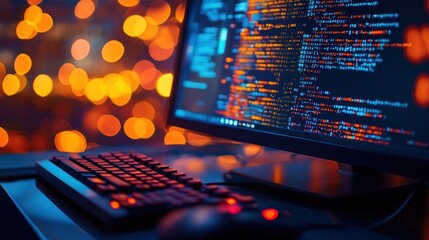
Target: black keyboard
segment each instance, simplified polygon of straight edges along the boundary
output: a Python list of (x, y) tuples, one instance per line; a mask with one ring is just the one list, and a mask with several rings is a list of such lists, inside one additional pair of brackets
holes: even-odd
[(229, 192), (227, 188), (219, 187), (215, 185), (204, 185), (202, 181), (170, 167), (144, 154), (135, 152), (113, 152), (94, 155), (77, 155), (72, 157), (56, 156), (49, 160), (40, 161), (36, 163), (36, 169), (42, 179), (46, 181), (61, 193), (107, 225), (120, 225), (135, 221), (143, 222), (146, 220), (153, 223), (165, 214), (177, 208), (200, 204), (213, 204), (234, 203), (246, 205), (250, 205), (254, 202), (253, 197)]

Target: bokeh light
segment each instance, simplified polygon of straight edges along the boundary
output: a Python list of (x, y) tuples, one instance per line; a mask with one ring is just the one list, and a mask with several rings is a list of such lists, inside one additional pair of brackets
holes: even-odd
[(40, 19), (42, 14), (43, 14), (43, 11), (39, 6), (35, 5), (30, 5), (26, 10), (24, 14), (24, 20), (34, 23)]
[(168, 131), (164, 138), (164, 144), (167, 145), (185, 145), (186, 143), (186, 139), (183, 133), (175, 131)]
[(131, 16), (130, 16), (124, 21), (123, 28), (124, 33), (132, 37), (137, 37), (144, 33), (144, 32), (146, 28), (146, 21), (142, 16), (138, 15), (133, 15)]
[(166, 21), (169, 17), (171, 13), (171, 9), (170, 5), (166, 2), (162, 0), (156, 0), (158, 1), (154, 1), (150, 4), (146, 13), (146, 15), (154, 20), (157, 25), (160, 25)]
[(116, 62), (121, 59), (124, 53), (124, 47), (122, 43), (116, 40), (111, 40), (104, 45), (102, 51), (102, 58), (107, 62), (111, 63)]
[(104, 77), (106, 82), (107, 90), (107, 94), (108, 96), (115, 105), (119, 106), (123, 106), (125, 105), (131, 100), (132, 94), (131, 86), (130, 85), (121, 75), (117, 74), (110, 74)]
[(58, 78), (60, 82), (64, 85), (70, 85), (70, 78), (71, 74), (76, 68), (73, 64), (69, 63), (64, 63), (60, 68), (58, 72)]
[(44, 74), (39, 74), (35, 79), (33, 83), (33, 88), (35, 93), (40, 96), (43, 97), (44, 97), (48, 96), (51, 92), (53, 88), (53, 82), (51, 78), (48, 75)]
[(187, 141), (190, 145), (197, 146), (205, 146), (211, 143), (212, 141), (211, 137), (206, 136), (190, 132), (186, 134)]
[(82, 19), (86, 19), (88, 18), (94, 13), (95, 9), (95, 5), (93, 1), (91, 0), (81, 0), (76, 4), (75, 8), (74, 13), (77, 18)]
[(178, 22), (181, 23), (183, 22), (185, 14), (185, 4), (181, 3), (180, 3), (176, 9), (175, 16)]
[(0, 147), (4, 147), (8, 144), (9, 140), (9, 136), (7, 132), (4, 128), (0, 127)]
[(146, 16), (144, 18), (146, 22), (146, 26), (145, 30), (139, 37), (140, 39), (145, 40), (151, 40), (155, 38), (158, 32), (158, 28), (157, 24), (153, 18)]
[(77, 39), (72, 45), (71, 49), (71, 53), (72, 57), (76, 60), (81, 60), (87, 57), (90, 51), (90, 44), (87, 40), (83, 39)]
[(24, 75), (20, 75), (16, 74), (15, 75), (18, 79), (19, 80), (19, 84), (20, 84), (18, 92), (20, 92), (24, 90), (27, 85), (27, 79)]
[(406, 29), (405, 34), (405, 42), (410, 43), (411, 45), (405, 49), (405, 54), (408, 60), (413, 63), (415, 64), (419, 64), (423, 62), (427, 56), (428, 58), (429, 56), (429, 50), (425, 45), (424, 39), (421, 34), (420, 28), (419, 28), (415, 26), (411, 26)]
[(69, 82), (71, 86), (73, 93), (77, 96), (83, 96), (84, 94), (84, 90), (88, 82), (88, 75), (86, 71), (84, 69), (80, 68), (75, 68), (70, 74), (69, 78)]
[(3, 79), (6, 74), (6, 69), (5, 65), (1, 62), (0, 63), (0, 79)]
[(85, 151), (87, 146), (87, 142), (85, 137), (81, 132), (74, 130), (70, 130), (72, 131), (63, 131), (59, 133), (56, 134), (55, 139), (55, 145), (58, 151), (65, 152), (76, 153)]
[(89, 81), (85, 88), (84, 92), (86, 97), (93, 103), (97, 105), (99, 105), (103, 103), (107, 100), (107, 87), (103, 79), (97, 78)]
[(36, 31), (40, 33), (44, 33), (48, 31), (52, 28), (54, 22), (53, 21), (52, 16), (47, 13), (42, 13), (39, 18), (36, 22)]
[(130, 87), (131, 87), (132, 92), (135, 92), (138, 88), (140, 85), (140, 80), (139, 76), (135, 71), (129, 70), (124, 70), (120, 72), (120, 75), (128, 82)]
[(163, 74), (158, 80), (156, 86), (157, 91), (160, 96), (165, 97), (169, 97), (171, 92), (173, 81), (173, 74), (169, 73), (165, 74)]
[(149, 49), (150, 56), (155, 60), (158, 61), (164, 61), (171, 57), (174, 51), (175, 44), (173, 40), (171, 38), (159, 37), (161, 38), (157, 38), (150, 44)]
[(139, 4), (140, 2), (140, 0), (118, 0), (118, 3), (123, 6), (126, 7), (133, 7)]
[(415, 95), (414, 93), (416, 103), (419, 107), (424, 108), (429, 107), (429, 74), (422, 74), (417, 78), (415, 86)]
[(97, 126), (99, 131), (104, 135), (110, 137), (112, 137), (116, 135), (121, 129), (121, 124), (119, 120), (119, 119), (112, 115), (109, 115), (105, 114), (107, 115), (102, 115), (97, 122)]
[(35, 24), (29, 21), (25, 20), (19, 22), (16, 28), (16, 34), (19, 39), (25, 40), (32, 39), (33, 37), (37, 35), (36, 27)]
[(32, 66), (32, 61), (29, 55), (22, 53), (16, 57), (14, 64), (15, 72), (20, 75), (24, 75), (28, 73), (30, 70)]
[(20, 81), (16, 75), (11, 74), (7, 74), (4, 78), (2, 83), (2, 87), (4, 92), (7, 96), (11, 96), (14, 95), (19, 92), (20, 88)]
[(146, 101), (141, 101), (137, 103), (136, 103), (133, 108), (132, 113), (134, 117), (143, 117), (147, 118), (151, 120), (154, 120), (156, 115), (156, 111), (153, 105), (150, 103)]
[(31, 5), (38, 5), (43, 1), (41, 0), (27, 0), (28, 4)]

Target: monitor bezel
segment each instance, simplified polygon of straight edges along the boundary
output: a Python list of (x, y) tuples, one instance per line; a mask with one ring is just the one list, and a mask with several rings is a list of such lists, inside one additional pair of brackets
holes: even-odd
[(429, 180), (429, 159), (423, 159), (410, 156), (406, 156), (390, 153), (370, 151), (360, 149), (336, 144), (301, 138), (293, 136), (278, 135), (270, 133), (204, 123), (175, 117), (174, 111), (175, 101), (178, 95), (178, 79), (181, 75), (182, 63), (182, 58), (185, 51), (185, 47), (183, 43), (185, 42), (188, 20), (188, 16), (189, 8), (194, 5), (192, 0), (186, 0), (185, 16), (181, 26), (179, 41), (177, 45), (174, 64), (174, 78), (170, 96), (167, 101), (167, 110), (164, 118), (166, 127), (175, 126), (183, 128), (203, 134), (219, 138), (246, 143), (250, 143), (272, 148), (325, 159), (370, 169), (393, 173), (401, 175), (425, 180)]

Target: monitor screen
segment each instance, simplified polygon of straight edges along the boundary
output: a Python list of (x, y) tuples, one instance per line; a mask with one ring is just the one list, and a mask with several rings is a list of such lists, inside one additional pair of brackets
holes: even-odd
[(195, 0), (188, 2), (187, 12), (173, 91), (173, 99), (169, 114), (169, 123), (222, 137), (250, 142), (349, 163), (401, 172), (416, 175), (416, 168), (428, 169), (429, 151), (429, 0), (408, 1), (398, 0), (274, 0)]

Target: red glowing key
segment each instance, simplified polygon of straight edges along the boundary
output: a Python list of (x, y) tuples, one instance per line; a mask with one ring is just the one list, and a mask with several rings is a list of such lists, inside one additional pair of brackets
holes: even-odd
[(266, 209), (261, 212), (263, 218), (270, 221), (277, 219), (278, 215), (279, 215), (278, 210), (271, 208), (270, 209)]
[(237, 201), (233, 198), (228, 198), (227, 197), (226, 202), (228, 205), (233, 205), (237, 204)]
[(110, 205), (113, 209), (118, 209), (120, 206), (119, 202), (115, 201), (112, 201), (111, 200)]

